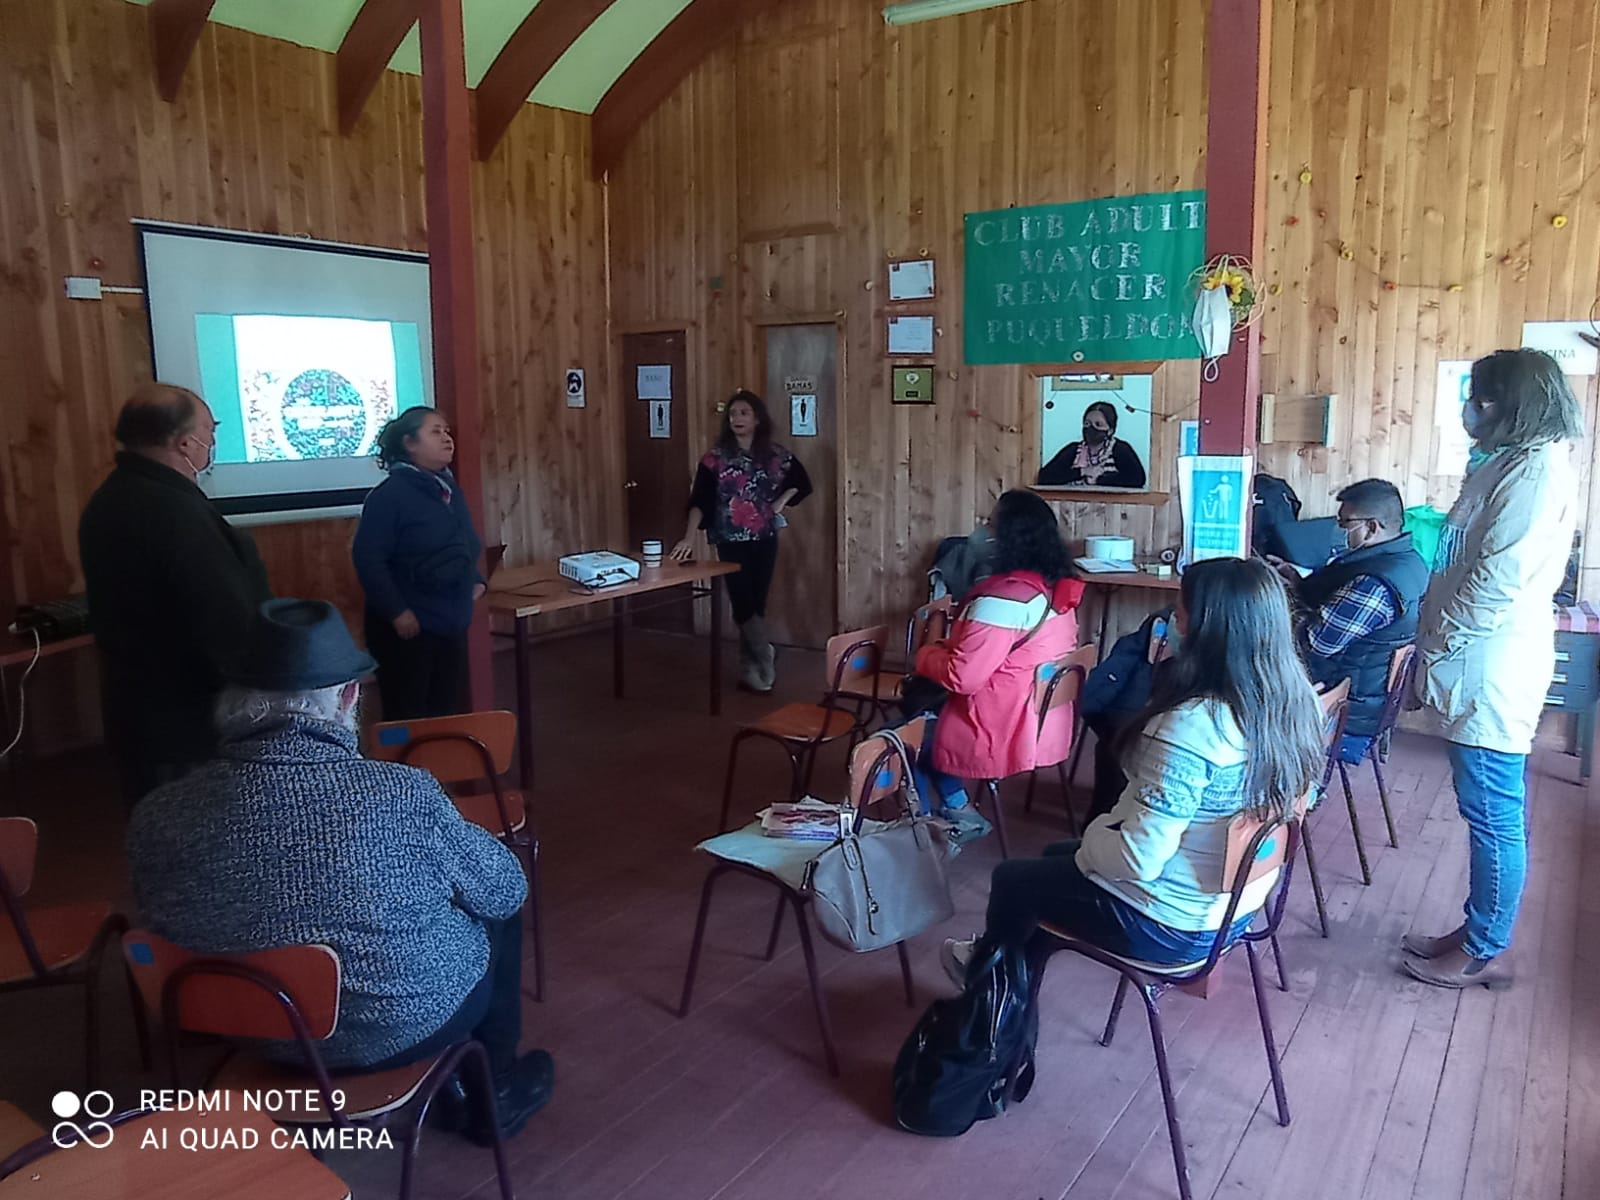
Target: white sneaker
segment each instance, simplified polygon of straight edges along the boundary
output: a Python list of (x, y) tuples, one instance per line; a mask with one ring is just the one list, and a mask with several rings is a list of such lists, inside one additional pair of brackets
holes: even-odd
[(978, 938), (975, 936), (967, 939), (946, 939), (942, 946), (940, 957), (941, 964), (947, 976), (958, 989), (965, 989), (967, 969), (973, 954)]

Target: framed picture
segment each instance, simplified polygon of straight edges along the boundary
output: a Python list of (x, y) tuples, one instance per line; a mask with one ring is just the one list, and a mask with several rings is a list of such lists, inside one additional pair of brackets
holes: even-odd
[(1084, 390), (1089, 391), (1121, 391), (1124, 378), (1121, 374), (1061, 374), (1054, 377), (1054, 388), (1058, 391)]
[(934, 299), (936, 292), (934, 259), (929, 258), (891, 260), (888, 265), (888, 299), (895, 302)]
[(926, 357), (934, 355), (935, 331), (935, 318), (931, 315), (888, 315), (886, 322), (886, 353), (891, 356), (914, 356)]

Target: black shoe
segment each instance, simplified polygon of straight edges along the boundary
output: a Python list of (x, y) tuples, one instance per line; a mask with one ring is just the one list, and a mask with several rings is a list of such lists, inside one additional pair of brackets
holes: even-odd
[(426, 1119), (426, 1126), (448, 1133), (457, 1134), (464, 1133), (472, 1123), (472, 1107), (467, 1088), (459, 1074), (455, 1074), (440, 1088), (430, 1103)]
[[(518, 1058), (507, 1079), (497, 1081), (495, 1102), (501, 1140), (513, 1138), (525, 1127), (529, 1119), (547, 1104), (552, 1094), (554, 1078), (553, 1059), (544, 1050), (534, 1050)], [(470, 1140), (481, 1146), (490, 1146), (494, 1136), (480, 1113), (465, 1131)]]

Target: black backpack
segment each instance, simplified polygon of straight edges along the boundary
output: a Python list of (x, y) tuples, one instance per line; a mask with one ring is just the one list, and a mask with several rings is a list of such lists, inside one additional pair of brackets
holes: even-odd
[(1301, 502), (1291, 486), (1284, 479), (1265, 473), (1257, 473), (1253, 480), (1252, 550), (1258, 554), (1272, 554), (1283, 556), (1283, 547), (1277, 531), (1280, 526), (1291, 525), (1299, 519)]
[(1025, 951), (981, 941), (968, 967), (966, 988), (959, 996), (934, 1001), (918, 1022), (897, 1056), (893, 1071), (893, 1106), (896, 1123), (909, 1132), (930, 1136), (959, 1136), (980, 1120), (992, 1118), (1026, 1097), (1034, 1081), (1038, 1022), (1033, 969)]

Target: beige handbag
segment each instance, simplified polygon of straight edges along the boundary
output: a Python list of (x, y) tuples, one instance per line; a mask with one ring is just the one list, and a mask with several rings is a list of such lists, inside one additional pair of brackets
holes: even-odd
[(907, 748), (891, 730), (883, 732), (899, 752), (903, 770), (904, 815), (891, 823), (864, 825), (858, 812), (849, 832), (833, 843), (810, 864), (808, 882), (819, 927), (832, 942), (861, 953), (899, 943), (954, 915), (954, 907), (944, 869), (948, 855), (944, 826), (921, 813)]

